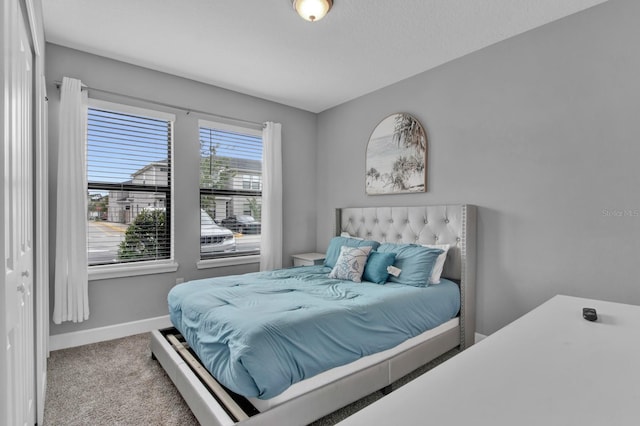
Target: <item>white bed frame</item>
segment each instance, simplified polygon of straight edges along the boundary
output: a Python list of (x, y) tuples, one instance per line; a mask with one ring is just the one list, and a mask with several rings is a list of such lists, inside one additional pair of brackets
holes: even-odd
[(185, 353), (182, 347), (168, 341), (164, 332), (159, 330), (152, 332), (151, 350), (170, 377), (201, 424), (214, 426), (243, 425), (305, 425), (382, 388), (386, 387), (398, 379), (452, 349), (458, 347), (463, 350), (473, 344), (475, 331), (476, 206), (470, 205), (439, 205), (435, 206), (344, 208), (336, 210), (336, 236), (345, 231), (353, 236), (385, 242), (427, 244), (450, 244), (443, 276), (459, 283), (461, 292), (461, 310), (456, 322), (442, 328), (442, 332), (430, 331), (413, 343), (388, 351), (389, 356), (382, 359), (375, 358), (367, 364), (357, 362), (327, 372), (294, 385), (299, 389), (292, 396), (257, 414), (239, 421), (235, 419), (204, 384), (189, 364), (178, 352)]

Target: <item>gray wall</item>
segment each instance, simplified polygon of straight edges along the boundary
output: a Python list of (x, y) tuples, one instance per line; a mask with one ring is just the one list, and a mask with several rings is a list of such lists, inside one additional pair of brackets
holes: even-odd
[[(427, 72), (321, 113), (318, 119), (318, 236), (318, 249), (325, 249), (333, 229), (333, 208), (348, 206), (406, 205), (453, 203), (469, 203), (479, 205), (479, 242), (477, 332), (490, 334), (557, 293), (640, 304), (639, 268), (640, 248), (640, 175), (638, 164), (640, 157), (640, 24), (640, 3), (636, 0), (611, 0), (606, 3), (497, 44)], [(379, 121), (395, 111), (414, 114), (426, 129), (429, 141), (428, 190), (427, 194), (370, 196), (364, 194), (365, 152), (370, 133)]]
[[(57, 169), (59, 92), (54, 85), (54, 81), (61, 81), (63, 76), (79, 78), (90, 87), (121, 93), (155, 102), (182, 106), (219, 115), (257, 122), (272, 121), (282, 123), (285, 234), (283, 251), (285, 264), (290, 264), (290, 254), (311, 251), (316, 247), (315, 177), (316, 173), (315, 148), (317, 131), (315, 114), (181, 78), (55, 45), (47, 44), (46, 73), (48, 87), (50, 160), (49, 180), (51, 241), (51, 300), (53, 295), (53, 267), (55, 258), (56, 182)], [(177, 273), (159, 274), (128, 278), (93, 281), (89, 283), (90, 320), (79, 324), (67, 323), (51, 326), (51, 335), (67, 332), (88, 329), (161, 316), (167, 314), (166, 296), (178, 277), (192, 279), (258, 270), (258, 264), (201, 270), (196, 270), (196, 262), (199, 258), (199, 177), (198, 172), (199, 148), (197, 118), (212, 118), (160, 107), (151, 103), (141, 103), (122, 97), (91, 91), (90, 96), (106, 100), (175, 113), (177, 117), (174, 130), (175, 144), (175, 246), (176, 260), (180, 265)]]
[[(152, 100), (258, 122), (269, 120), (283, 123), (285, 199), (285, 260), (291, 253), (325, 249), (333, 230), (334, 207), (357, 206), (468, 203), (479, 205), (478, 332), (488, 335), (557, 293), (640, 304), (636, 275), (640, 246), (640, 175), (635, 164), (640, 156), (640, 119), (640, 53), (639, 2), (632, 0), (614, 0), (500, 43), (317, 115), (244, 95), (54, 45), (47, 45), (47, 78), (49, 97), (51, 251), (54, 262), (58, 92), (52, 84), (66, 75), (82, 79), (87, 85)], [(194, 266), (198, 258), (198, 220), (191, 206), (198, 204), (196, 117), (176, 112), (176, 259), (181, 266), (177, 273), (90, 282), (91, 319), (82, 324), (51, 325), (51, 335), (166, 315), (166, 294), (178, 276), (186, 279), (256, 270), (255, 265), (198, 271)], [(393, 112), (408, 112), (419, 118), (429, 137), (428, 193), (411, 195), (367, 196), (364, 192), (365, 149), (371, 131), (379, 121)], [(100, 98), (154, 109), (154, 104), (136, 104), (125, 99), (96, 93)]]

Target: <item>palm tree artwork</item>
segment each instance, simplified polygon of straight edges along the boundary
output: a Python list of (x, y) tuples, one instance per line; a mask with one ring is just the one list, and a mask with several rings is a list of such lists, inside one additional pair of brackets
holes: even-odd
[(426, 192), (426, 175), (427, 141), (425, 131), (417, 119), (409, 114), (398, 113), (389, 116), (380, 122), (372, 133), (367, 147), (366, 162), (366, 192), (371, 195), (397, 193)]

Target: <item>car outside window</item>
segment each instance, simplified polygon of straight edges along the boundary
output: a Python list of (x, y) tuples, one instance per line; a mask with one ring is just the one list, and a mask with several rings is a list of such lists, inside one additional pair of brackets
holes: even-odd
[[(260, 253), (261, 233), (260, 219), (262, 212), (262, 130), (241, 127), (208, 121), (200, 120), (199, 124), (200, 146), (200, 206), (201, 214), (200, 251), (201, 259), (213, 259), (223, 257), (256, 255)], [(222, 231), (232, 233), (235, 243), (231, 244), (228, 239), (217, 243), (211, 241), (220, 240)], [(216, 232), (219, 237), (213, 237)], [(247, 211), (252, 214), (246, 216)]]
[(139, 108), (91, 99), (89, 103), (87, 125), (87, 190), (88, 266), (124, 265), (154, 262), (163, 262), (173, 259), (172, 210), (172, 157), (173, 115)]

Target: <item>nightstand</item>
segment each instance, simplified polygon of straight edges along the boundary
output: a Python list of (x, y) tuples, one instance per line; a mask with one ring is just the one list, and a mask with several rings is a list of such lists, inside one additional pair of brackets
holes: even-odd
[(323, 265), (325, 258), (325, 253), (303, 253), (301, 254), (296, 254), (292, 255), (293, 261), (293, 266), (302, 266)]

